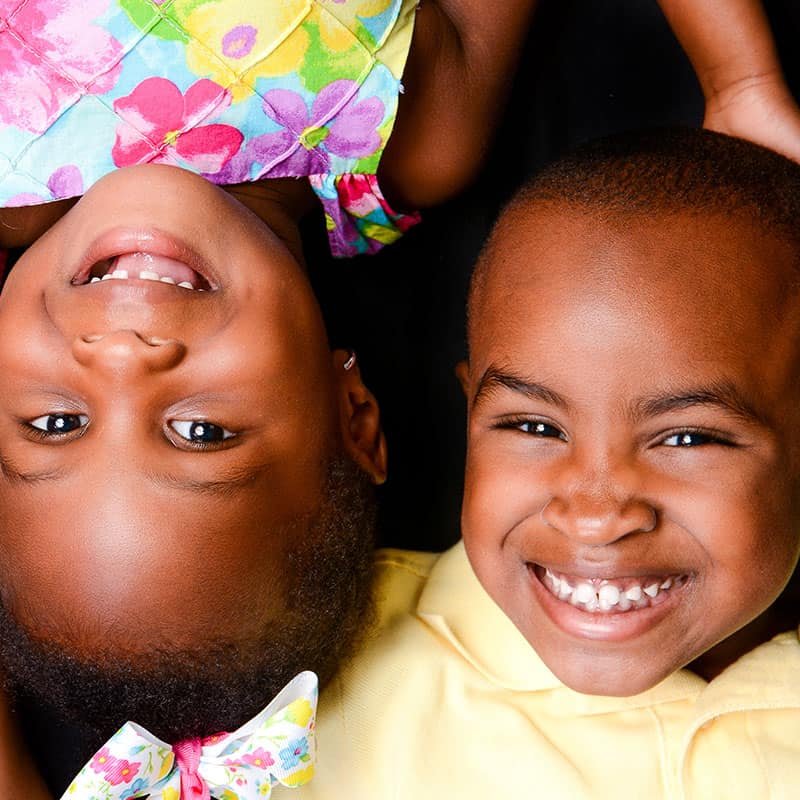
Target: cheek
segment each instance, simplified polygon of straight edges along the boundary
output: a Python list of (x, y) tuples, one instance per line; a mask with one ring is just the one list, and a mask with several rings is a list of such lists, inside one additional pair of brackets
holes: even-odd
[(703, 551), (708, 565), (707, 576), (716, 583), (715, 593), (721, 612), (726, 608), (736, 624), (742, 624), (756, 616), (775, 599), (790, 576), (797, 560), (800, 543), (800, 530), (792, 521), (796, 519), (795, 503), (786, 481), (779, 478), (780, 472), (771, 468), (734, 480), (720, 480), (700, 496), (686, 497), (675, 502), (676, 515)]
[(492, 557), (497, 557), (507, 543), (508, 538), (518, 526), (539, 515), (548, 497), (548, 483), (546, 471), (534, 461), (517, 459), (506, 453), (478, 445), (471, 448), (468, 454), (462, 515), (462, 533), (468, 548), (475, 552), (479, 549)]

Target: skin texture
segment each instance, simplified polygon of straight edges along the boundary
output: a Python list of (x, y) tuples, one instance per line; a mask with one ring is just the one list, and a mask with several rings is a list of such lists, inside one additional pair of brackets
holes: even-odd
[[(330, 353), (316, 302), (299, 265), (264, 225), (228, 195), (198, 177), (170, 167), (148, 166), (115, 172), (102, 180), (18, 262), (0, 297), (0, 421), (3, 475), (0, 482), (1, 582), (4, 604), (34, 636), (45, 638), (86, 659), (108, 649), (135, 656), (153, 647), (191, 647), (221, 637), (242, 641), (259, 634), (265, 621), (280, 617), (287, 583), (286, 560), (295, 546), (289, 537), (273, 535), (318, 510), (328, 455), (342, 451), (377, 483), (385, 477), (385, 450), (374, 401), (355, 370), (344, 370), (345, 352)], [(75, 286), (72, 279), (100, 254), (150, 252), (165, 241), (188, 261), (201, 263), (217, 288), (202, 293), (137, 279)], [(174, 421), (204, 420), (236, 435), (202, 450), (180, 436)], [(75, 430), (48, 437), (29, 423), (65, 413)]]
[(403, 78), (404, 93), (400, 97), (397, 121), (379, 170), (381, 185), (393, 203), (411, 208), (424, 208), (453, 196), (473, 179), (485, 156), (492, 136), (500, 120), (516, 67), (536, 6), (536, 0), (506, 0), (501, 4), (490, 4), (480, 0), (422, 0), (418, 7), (413, 39)]
[[(728, 639), (754, 618), (761, 637), (769, 630), (770, 607), (793, 573), (799, 550), (797, 373), (800, 362), (800, 320), (793, 247), (756, 231), (746, 218), (678, 214), (607, 219), (576, 208), (537, 204), (512, 210), (500, 224), (485, 280), (471, 300), (470, 363), (460, 370), (469, 405), (468, 450), (462, 524), (467, 553), (480, 581), (555, 674), (571, 688), (589, 694), (626, 695), (642, 692), (727, 639), (724, 658), (714, 661), (715, 672), (759, 641)], [(590, 613), (561, 601), (543, 587), (543, 567), (582, 580), (683, 576), (683, 585), (670, 590), (658, 607), (624, 613)]]

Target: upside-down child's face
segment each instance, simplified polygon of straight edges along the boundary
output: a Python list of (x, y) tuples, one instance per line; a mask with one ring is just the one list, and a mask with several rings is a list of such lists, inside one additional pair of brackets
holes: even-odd
[[(285, 604), (304, 577), (295, 574), (312, 547), (324, 551), (328, 542), (308, 541), (305, 523), (319, 513), (332, 455), (344, 439), (352, 452), (350, 408), (365, 412), (371, 401), (353, 370), (347, 372), (329, 351), (318, 307), (300, 267), (276, 237), (240, 204), (203, 179), (172, 167), (148, 167), (117, 171), (101, 181), (19, 260), (0, 296), (0, 549), (0, 581), (3, 603), (28, 632), (90, 662), (112, 654), (141, 657), (181, 650), (196, 652), (216, 641), (261, 645), (286, 622), (302, 623)], [(360, 465), (380, 479), (380, 463), (362, 452)]]
[(473, 297), (468, 377), (469, 425), (463, 532), (469, 558), (480, 581), (559, 679), (576, 690), (590, 694), (631, 695), (650, 688), (764, 612), (785, 586), (797, 561), (800, 542), (798, 498), (800, 408), (797, 385), (800, 362), (800, 307), (792, 248), (738, 218), (680, 214), (605, 220), (593, 213), (550, 204), (517, 209), (504, 222), (484, 284)]

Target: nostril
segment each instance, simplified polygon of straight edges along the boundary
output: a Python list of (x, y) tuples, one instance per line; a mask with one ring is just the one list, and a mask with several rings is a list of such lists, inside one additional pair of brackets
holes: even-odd
[[(158, 347), (173, 343), (177, 343), (177, 340), (170, 338), (165, 338), (154, 336), (146, 336), (132, 329), (130, 333), (145, 344), (154, 347)], [(82, 334), (80, 338), (84, 343), (91, 344), (99, 342), (109, 336), (101, 334)]]
[(160, 371), (170, 369), (182, 361), (186, 353), (186, 345), (177, 339), (144, 335), (133, 329), (114, 330), (104, 334), (84, 334), (77, 336), (72, 345), (73, 355), (78, 362), (85, 366), (97, 365), (116, 373), (130, 369), (149, 371)]
[(553, 496), (543, 505), (539, 513), (540, 520), (547, 527), (589, 543), (603, 544), (613, 542), (635, 533), (649, 533), (659, 526), (659, 514), (656, 508), (643, 498), (637, 497), (623, 498), (573, 495), (568, 498)]

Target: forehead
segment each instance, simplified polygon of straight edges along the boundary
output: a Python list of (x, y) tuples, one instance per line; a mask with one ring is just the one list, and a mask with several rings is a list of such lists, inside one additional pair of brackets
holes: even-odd
[(734, 335), (760, 339), (764, 348), (775, 333), (796, 342), (798, 333), (800, 268), (794, 247), (740, 216), (686, 213), (613, 215), (563, 205), (535, 203), (512, 210), (500, 223), (473, 298), (470, 346), (480, 349), (490, 344), (504, 327), (519, 331), (576, 307), (616, 310), (624, 320), (633, 321), (654, 315), (668, 324), (665, 335), (704, 329), (704, 339), (734, 339)]
[[(705, 365), (722, 379), (744, 379), (755, 387), (764, 384), (777, 392), (793, 392), (800, 363), (800, 315), (796, 254), (788, 241), (772, 236), (741, 216), (681, 214), (609, 216), (559, 204), (533, 204), (512, 210), (501, 222), (472, 298), (470, 326), (470, 362), (477, 374), (496, 363), (531, 371), (546, 353), (582, 350), (596, 360), (603, 351), (609, 356), (608, 364), (620, 375), (634, 367), (652, 376), (655, 367)], [(558, 362), (564, 369), (576, 364), (570, 359)]]

